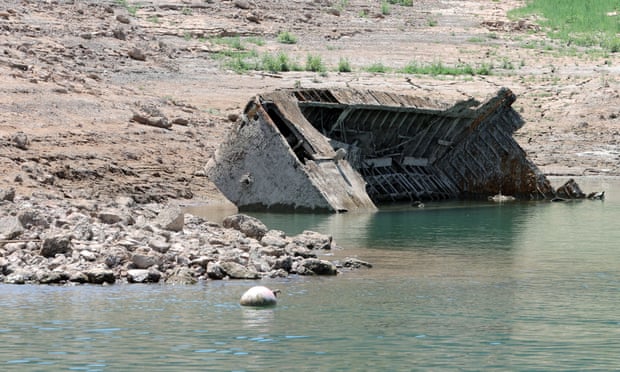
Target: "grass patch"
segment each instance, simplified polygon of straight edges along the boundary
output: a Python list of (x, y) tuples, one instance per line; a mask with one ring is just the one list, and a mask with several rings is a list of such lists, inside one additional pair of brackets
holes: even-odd
[(365, 71), (373, 73), (385, 73), (390, 72), (390, 68), (386, 66), (382, 63), (378, 62), (371, 65), (366, 68), (365, 67)]
[(382, 1), (381, 6), (381, 13), (384, 15), (389, 15), (391, 12), (391, 8), (389, 2), (385, 1)]
[(217, 37), (219, 38), (214, 38), (210, 39), (212, 43), (216, 44), (225, 45), (231, 48), (238, 50), (244, 50), (246, 49), (240, 37)]
[(287, 31), (286, 31), (279, 33), (279, 34), (277, 38), (278, 42), (285, 44), (296, 44), (297, 42), (297, 37), (293, 34)]
[(318, 72), (322, 72), (320, 73), (326, 72), (326, 69), (321, 57), (322, 56), (316, 55), (310, 55), (310, 54), (307, 56), (305, 70), (307, 71)]
[(620, 2), (616, 0), (597, 0), (593, 1), (581, 0), (531, 0), (525, 7), (513, 10), (508, 13), (511, 18), (518, 18), (535, 14), (542, 17), (539, 23), (546, 28), (550, 37), (562, 40), (569, 45), (573, 44), (585, 47), (597, 46), (615, 53), (620, 51), (620, 39), (617, 35), (620, 31)]
[(338, 72), (347, 73), (352, 71), (352, 69), (350, 63), (347, 58), (340, 58), (338, 66)]
[(403, 6), (413, 6), (413, 0), (388, 0), (389, 3)]
[(440, 62), (425, 65), (415, 62), (411, 62), (399, 71), (406, 74), (411, 74), (430, 75), (434, 76), (441, 75), (451, 75), (455, 76), (462, 75), (490, 75), (492, 68), (491, 64), (486, 64), (476, 67), (466, 64), (460, 64), (453, 66), (447, 66)]
[(262, 65), (259, 69), (266, 70), (272, 72), (277, 72), (300, 71), (301, 67), (286, 54), (282, 52), (275, 55), (267, 54), (263, 55), (262, 60)]

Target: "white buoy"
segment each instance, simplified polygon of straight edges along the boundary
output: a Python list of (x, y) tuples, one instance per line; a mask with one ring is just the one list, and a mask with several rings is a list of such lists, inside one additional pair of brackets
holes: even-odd
[(243, 306), (258, 306), (256, 307), (272, 306), (276, 305), (277, 301), (277, 293), (279, 293), (279, 290), (272, 290), (266, 287), (262, 286), (255, 286), (246, 291), (242, 296), (239, 303)]

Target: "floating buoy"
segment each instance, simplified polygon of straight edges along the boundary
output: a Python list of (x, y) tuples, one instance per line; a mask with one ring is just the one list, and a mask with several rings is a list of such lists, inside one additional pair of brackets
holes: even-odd
[(255, 286), (246, 291), (242, 296), (239, 303), (243, 306), (258, 306), (256, 307), (272, 306), (276, 305), (277, 301), (277, 293), (281, 292), (278, 290), (272, 290), (264, 286)]

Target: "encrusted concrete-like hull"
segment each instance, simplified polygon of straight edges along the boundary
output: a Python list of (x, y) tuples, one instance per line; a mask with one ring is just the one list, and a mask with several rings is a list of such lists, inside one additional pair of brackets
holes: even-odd
[(482, 198), (499, 193), (529, 199), (553, 197), (554, 191), (546, 178), (527, 157), (512, 135), (524, 122), (511, 106), (516, 96), (505, 87), (483, 104), (471, 99), (451, 105), (424, 100), (416, 97), (382, 92), (341, 89), (308, 89), (286, 90), (259, 95), (246, 106), (243, 119), (236, 125), (230, 138), (218, 150), (207, 166), (207, 174), (227, 197), (241, 209), (302, 209), (331, 211), (376, 210), (374, 202)]

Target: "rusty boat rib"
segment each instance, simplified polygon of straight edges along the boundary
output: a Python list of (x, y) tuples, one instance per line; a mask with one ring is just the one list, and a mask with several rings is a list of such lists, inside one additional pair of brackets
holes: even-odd
[(227, 141), (222, 144), (206, 167), (207, 175), (229, 199), (241, 209), (286, 210), (307, 210), (337, 212), (376, 209), (376, 204), (387, 202), (462, 199), (484, 199), (498, 193), (524, 199), (552, 198), (555, 193), (546, 177), (530, 160), (512, 135), (525, 123), (512, 106), (516, 98), (512, 91), (503, 87), (493, 97), (481, 103), (474, 99), (448, 104), (412, 96), (384, 92), (347, 89), (290, 89), (261, 94), (249, 102)]

